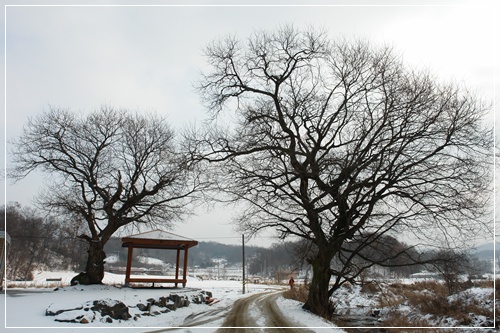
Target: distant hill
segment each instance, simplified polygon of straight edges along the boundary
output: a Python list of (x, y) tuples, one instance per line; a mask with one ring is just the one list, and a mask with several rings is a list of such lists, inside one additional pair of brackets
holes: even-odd
[(494, 242), (490, 242), (478, 246), (476, 247), (474, 252), (473, 252), (479, 259), (486, 260), (493, 260), (495, 257), (494, 252), (496, 249), (496, 257), (500, 257), (500, 244), (499, 242), (493, 243)]

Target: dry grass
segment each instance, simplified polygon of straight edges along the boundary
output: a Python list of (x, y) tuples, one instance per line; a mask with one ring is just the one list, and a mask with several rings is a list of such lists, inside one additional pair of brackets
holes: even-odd
[[(493, 318), (493, 308), (486, 307), (478, 300), (471, 297), (457, 297), (453, 300), (449, 300), (446, 288), (443, 284), (436, 282), (429, 281), (427, 282), (421, 282), (410, 285), (394, 284), (390, 285), (384, 292), (379, 295), (379, 307), (390, 307), (394, 308), (402, 304), (408, 305), (417, 310), (424, 315), (431, 315), (431, 318), (451, 318), (457, 321), (458, 325), (468, 326), (472, 323), (471, 312), (477, 316), (485, 316), (488, 318)], [(384, 326), (399, 327), (418, 327), (433, 326), (426, 320), (420, 317), (413, 319), (399, 313), (393, 310), (387, 317), (383, 324)], [(492, 287), (492, 283), (485, 283), (484, 287)], [(402, 332), (398, 328), (392, 332)], [(432, 330), (432, 332), (441, 332), (438, 330)], [(491, 298), (493, 301), (493, 294)]]
[(374, 294), (381, 291), (381, 289), (379, 285), (376, 282), (372, 281), (367, 283), (366, 283), (361, 286), (361, 292), (365, 293)]
[(384, 321), (383, 326), (390, 326), (395, 328), (387, 328), (386, 331), (393, 333), (425, 333), (429, 332), (436, 333), (449, 333), (451, 330), (439, 329), (432, 329), (426, 328), (432, 326), (428, 321), (423, 318), (411, 318), (407, 316), (403, 316), (399, 313), (395, 311), (390, 313), (388, 317), (388, 320)]
[[(464, 329), (470, 333), (476, 332), (476, 328), (463, 328), (470, 325), (474, 326), (474, 316), (484, 316), (488, 318), (493, 318), (493, 295), (491, 295), (491, 306), (483, 300), (472, 297), (466, 293), (458, 295), (451, 299), (448, 296), (448, 290), (442, 282), (430, 281), (424, 281), (411, 284), (393, 283), (388, 285), (373, 283), (369, 283), (362, 286), (362, 293), (376, 295), (379, 308), (391, 309), (388, 314), (384, 315), (384, 321), (379, 325), (385, 327), (392, 327), (384, 330), (393, 333), (399, 332), (418, 333), (450, 333), (457, 327), (448, 329), (440, 328), (428, 328), (434, 326), (447, 326), (452, 323)], [(295, 288), (284, 293), (284, 297), (306, 303), (308, 290), (305, 286), (296, 286)], [(493, 288), (493, 281), (481, 281), (473, 283), (475, 287), (484, 288)], [(401, 304), (411, 307), (411, 313), (401, 313), (397, 309)], [(500, 295), (500, 278), (495, 284), (497, 295)], [(497, 302), (497, 312), (500, 313), (500, 302)], [(343, 287), (348, 290), (353, 288), (347, 284)], [(348, 332), (350, 328), (345, 328)]]
[[(484, 288), (492, 288), (494, 287), (493, 280), (478, 280), (480, 281), (475, 281), (474, 284), (475, 287)], [(497, 288), (499, 288), (498, 283), (499, 280), (497, 280)]]
[(304, 285), (298, 285), (300, 286), (295, 286), (295, 287), (284, 292), (283, 295), (286, 298), (298, 301), (304, 303), (307, 301), (309, 291), (308, 290)]

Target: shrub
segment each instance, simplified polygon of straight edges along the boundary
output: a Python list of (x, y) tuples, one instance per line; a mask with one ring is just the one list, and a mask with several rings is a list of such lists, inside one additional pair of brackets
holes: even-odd
[(308, 295), (309, 292), (307, 287), (303, 285), (298, 285), (293, 288), (286, 291), (283, 294), (284, 297), (290, 299), (298, 301), (304, 303), (307, 301)]
[(372, 281), (367, 283), (366, 283), (361, 286), (361, 292), (366, 293), (374, 294), (380, 291), (382, 291), (381, 290), (380, 286), (376, 283)]
[[(393, 330), (393, 332), (403, 332), (399, 327), (412, 327), (439, 326), (439, 324), (451, 320), (461, 326), (465, 326), (474, 325), (474, 318), (478, 316), (483, 316), (487, 318), (493, 318), (493, 296), (478, 299), (471, 296), (473, 295), (466, 292), (458, 294), (451, 298), (447, 296), (447, 288), (441, 283), (428, 281), (415, 283), (410, 285), (396, 284), (389, 285), (378, 297), (380, 307), (393, 309), (384, 318), (384, 326), (393, 327), (398, 327), (398, 330)], [(395, 309), (402, 303), (412, 308), (415, 314), (420, 314), (413, 316), (403, 315)], [(430, 332), (442, 332), (437, 329)], [(491, 284), (487, 287), (492, 288)], [(411, 332), (420, 332), (417, 330)], [(428, 322), (432, 319), (432, 323)]]
[[(432, 326), (426, 319), (419, 317), (411, 317), (403, 315), (397, 311), (389, 312), (388, 316), (382, 325), (395, 328), (387, 328), (386, 331), (393, 333), (426, 333), (430, 332), (435, 333), (446, 333), (450, 332), (449, 330), (439, 329), (434, 329), (424, 328), (427, 327)], [(409, 329), (405, 329), (406, 326)]]

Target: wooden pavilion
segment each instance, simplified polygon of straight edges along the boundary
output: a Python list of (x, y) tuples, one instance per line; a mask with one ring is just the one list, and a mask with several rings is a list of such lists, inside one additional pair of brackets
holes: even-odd
[[(128, 252), (126, 272), (125, 285), (136, 282), (149, 283), (174, 283), (176, 288), (180, 282), (184, 288), (188, 279), (186, 279), (187, 273), (188, 251), (189, 248), (197, 245), (198, 241), (190, 239), (161, 230), (150, 231), (125, 237), (122, 238), (122, 247), (128, 247)], [(134, 247), (135, 248), (163, 249), (170, 250), (175, 250), (177, 253), (176, 262), (175, 279), (167, 278), (136, 277), (132, 278), (130, 277)], [(180, 255), (182, 250), (184, 251), (183, 262), (183, 267), (182, 278), (179, 278)]]

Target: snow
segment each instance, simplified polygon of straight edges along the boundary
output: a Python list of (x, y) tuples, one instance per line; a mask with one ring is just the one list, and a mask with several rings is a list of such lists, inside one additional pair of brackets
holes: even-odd
[(164, 261), (160, 259), (142, 256), (137, 256), (137, 258), (140, 263), (152, 265), (161, 266), (167, 266), (167, 265)]
[[(106, 273), (103, 281), (104, 285), (62, 287), (58, 288), (50, 287), (47, 278), (60, 278), (66, 286), (76, 273), (72, 272), (39, 272), (35, 277), (34, 284), (39, 288), (24, 288), (10, 289), (3, 302), (0, 302), (0, 311), (5, 312), (5, 332), (31, 332), (35, 329), (40, 333), (57, 331), (72, 332), (82, 332), (115, 328), (126, 328), (127, 332), (143, 332), (156, 330), (160, 328), (179, 327), (188, 316), (192, 320), (202, 315), (204, 319), (210, 319), (210, 315), (214, 314), (212, 320), (202, 324), (204, 333), (215, 332), (222, 323), (225, 318), (215, 314), (229, 307), (237, 300), (257, 293), (279, 289), (285, 287), (260, 284), (246, 284), (246, 293), (242, 295), (242, 288), (241, 281), (232, 281), (200, 280), (189, 276), (186, 288), (139, 288), (135, 289), (123, 287), (124, 275)], [(94, 300), (102, 300), (110, 303), (120, 301), (130, 306), (140, 303), (146, 304), (148, 299), (174, 294), (183, 295), (199, 294), (201, 290), (209, 291), (220, 301), (212, 305), (191, 303), (188, 307), (178, 308), (177, 310), (155, 316), (142, 316), (136, 319), (122, 320), (115, 320), (111, 323), (106, 323), (106, 318), (101, 318), (98, 313), (94, 319), (94, 312), (85, 310)], [(277, 303), (282, 312), (302, 326), (318, 332), (324, 332), (324, 328), (328, 326), (330, 332), (339, 333), (344, 331), (316, 316), (301, 309), (301, 303), (279, 297)], [(89, 320), (89, 324), (58, 322), (53, 319), (68, 320), (77, 316), (84, 316)], [(60, 313), (55, 316), (46, 316), (46, 311), (50, 309), (54, 313), (64, 309), (73, 311)], [(141, 312), (136, 307), (132, 307), (128, 310), (133, 317)], [(258, 317), (253, 312), (251, 317)], [(152, 312), (157, 309), (153, 307)]]
[[(34, 281), (19, 288), (11, 288), (0, 304), (0, 311), (5, 313), (4, 319), (7, 332), (32, 332), (35, 327), (37, 332), (82, 332), (115, 328), (125, 329), (129, 332), (151, 332), (162, 328), (177, 327), (184, 324), (192, 323), (196, 327), (203, 327), (202, 331), (208, 333), (214, 332), (222, 325), (228, 310), (239, 299), (262, 293), (270, 293), (287, 288), (282, 286), (261, 284), (246, 284), (246, 293), (242, 294), (241, 281), (214, 280), (202, 280), (189, 275), (186, 288), (123, 288), (124, 275), (106, 273), (103, 281), (105, 285), (79, 286), (67, 286), (76, 272), (37, 272)], [(332, 297), (337, 307), (337, 313), (349, 315), (367, 315), (378, 306), (377, 294), (363, 293), (358, 285), (337, 290)], [(188, 307), (179, 308), (175, 311), (147, 316), (137, 308), (137, 303), (147, 304), (150, 298), (158, 299), (173, 294), (189, 297), (199, 295), (202, 290), (211, 292), (218, 301), (212, 305), (191, 303)], [(346, 332), (331, 323), (302, 309), (302, 303), (279, 296), (276, 300), (281, 312), (300, 327), (305, 327), (316, 332), (325, 332), (326, 327), (329, 332), (336, 333)], [(113, 304), (118, 300), (129, 306), (129, 312), (132, 318), (128, 320), (115, 320), (111, 323), (107, 322), (110, 318), (101, 316), (98, 312), (86, 311), (96, 300)], [(475, 287), (449, 297), (451, 301), (457, 300), (464, 304), (469, 300), (487, 307), (492, 307), (494, 288), (479, 288)], [(433, 318), (422, 313), (420, 317), (436, 325), (457, 326), (462, 325), (453, 318)], [(249, 317), (253, 318), (257, 326), (263, 327), (266, 323), (256, 302), (251, 304)], [(409, 314), (418, 315), (417, 310), (403, 303), (396, 307), (401, 315)], [(488, 320), (484, 316), (469, 314), (472, 326), (481, 326)], [(77, 317), (85, 318), (89, 324), (60, 322), (54, 320), (70, 320)], [(153, 305), (150, 312), (165, 310)], [(45, 280), (61, 278), (61, 282), (49, 282)], [(46, 316), (47, 311), (52, 312), (56, 316)], [(380, 309), (382, 315), (386, 309)], [(59, 310), (71, 310), (63, 313)]]
[[(291, 318), (294, 318), (295, 321), (303, 324), (302, 326), (310, 328), (314, 327), (318, 328), (317, 332), (325, 332), (325, 330), (320, 328), (332, 327), (332, 323), (327, 321), (320, 317), (314, 315), (302, 309), (302, 303), (294, 300), (279, 297), (277, 300), (281, 311)], [(334, 330), (332, 329), (327, 331), (334, 333), (339, 332), (343, 332), (345, 331), (338, 328)]]

